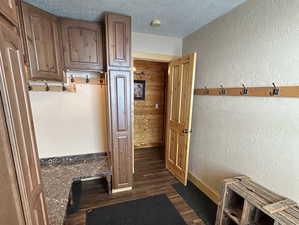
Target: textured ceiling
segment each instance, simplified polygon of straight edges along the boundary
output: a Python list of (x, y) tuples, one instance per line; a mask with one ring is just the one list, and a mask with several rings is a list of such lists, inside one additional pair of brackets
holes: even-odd
[[(104, 11), (116, 12), (131, 15), (133, 18), (133, 31), (147, 33), (179, 37), (183, 37), (189, 34), (208, 23), (220, 16), (247, 0), (24, 0), (27, 2), (57, 15), (67, 17), (95, 21), (101, 18)], [(161, 27), (157, 28), (154, 28), (149, 25), (150, 21), (158, 17), (161, 21)]]

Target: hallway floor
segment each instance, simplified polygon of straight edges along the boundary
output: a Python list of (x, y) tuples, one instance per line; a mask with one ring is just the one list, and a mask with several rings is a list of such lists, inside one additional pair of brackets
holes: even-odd
[(82, 189), (82, 194), (80, 202), (80, 211), (66, 217), (64, 225), (85, 225), (86, 213), (92, 209), (101, 207), (117, 203), (144, 198), (155, 195), (166, 194), (172, 203), (188, 225), (195, 225), (204, 224), (194, 211), (187, 204), (171, 185), (178, 182), (176, 178), (171, 175), (165, 168), (164, 157), (164, 151), (158, 148), (152, 149), (135, 150), (135, 169), (133, 189), (132, 191), (124, 192), (111, 195), (101, 193), (101, 189), (98, 180), (83, 182)]

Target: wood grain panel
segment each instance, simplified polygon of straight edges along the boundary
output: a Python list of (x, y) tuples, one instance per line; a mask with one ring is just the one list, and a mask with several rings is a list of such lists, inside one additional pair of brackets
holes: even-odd
[(192, 115), (194, 80), (195, 74), (196, 54), (194, 53), (187, 56), (185, 56), (171, 62), (169, 67), (168, 82), (168, 93), (167, 97), (168, 101), (167, 107), (168, 107), (167, 115), (166, 154), (166, 166), (185, 186), (187, 182), (187, 176), (189, 153), (189, 147), (191, 131), (191, 121)]
[(130, 94), (131, 80), (129, 71), (115, 71), (111, 70), (109, 74), (110, 105), (111, 121), (110, 120), (112, 131), (112, 151), (113, 185), (113, 189), (123, 188), (132, 186), (132, 156), (131, 125), (131, 107), (131, 98)]
[[(164, 125), (165, 103), (165, 94), (166, 80), (168, 67), (168, 63), (155, 62), (140, 60), (134, 60), (134, 66), (136, 70), (134, 76), (134, 80), (145, 80), (146, 82), (145, 100), (139, 100), (134, 102), (134, 148), (141, 148), (148, 147), (163, 146), (164, 144), (164, 134), (165, 130)], [(159, 108), (154, 107), (158, 103)]]
[(117, 144), (118, 158), (118, 162), (122, 165), (118, 167), (119, 171), (118, 172), (119, 188), (126, 187), (130, 185), (130, 180), (131, 182), (129, 171), (131, 171), (130, 167), (129, 169), (130, 164), (126, 163), (130, 158), (131, 157), (127, 157), (131, 155), (129, 151), (132, 151), (129, 149), (128, 142), (128, 136), (121, 136), (117, 138)]
[(71, 70), (78, 70), (99, 71), (103, 71), (103, 50), (102, 28), (101, 24), (94, 22), (89, 22), (80, 20), (66, 19), (61, 19), (62, 34), (65, 64), (65, 68)]
[(125, 38), (126, 26), (126, 24), (122, 22), (123, 23), (118, 22), (115, 22), (114, 27), (115, 25), (115, 42), (118, 43), (115, 47), (115, 59), (123, 61), (127, 60), (126, 59), (126, 57), (125, 52), (126, 52), (125, 45), (126, 36)]
[(128, 87), (126, 83), (128, 78), (120, 76), (115, 78), (116, 86), (117, 106), (117, 131), (127, 131), (128, 126), (127, 128), (128, 123), (127, 116), (128, 115), (127, 108), (128, 104), (127, 99), (127, 89)]
[[(20, 38), (14, 33), (2, 26), (0, 26), (0, 83), (0, 87), (5, 110), (5, 112), (14, 161), (16, 168), (19, 187), (27, 225), (46, 225), (48, 224), (40, 177), (40, 167), (37, 152), (37, 148), (33, 124), (32, 114), (30, 105), (28, 93), (24, 75), (24, 67), (22, 53), (22, 46)], [(35, 222), (36, 216), (40, 217), (39, 222)]]
[(108, 66), (113, 67), (130, 67), (131, 63), (131, 17), (123, 15), (111, 13), (106, 13), (106, 40), (107, 46)]
[(97, 47), (96, 43), (97, 37), (97, 32), (95, 31), (90, 30), (82, 28), (83, 29), (70, 28), (68, 31), (68, 40), (71, 39), (69, 47), (70, 46), (71, 48), (69, 53), (70, 55), (71, 62), (92, 63), (96, 63), (97, 61), (96, 47)]
[(22, 4), (23, 10), (23, 14), (25, 26), (25, 31), (27, 47), (29, 52), (29, 56), (30, 70), (29, 76), (31, 80), (39, 80), (60, 81), (64, 81), (63, 64), (62, 51), (61, 36), (59, 23), (58, 18), (42, 10), (23, 2)]
[(10, 22), (17, 26), (18, 26), (18, 17), (17, 12), (16, 1), (14, 0), (1, 0), (0, 9), (0, 13), (9, 20), (10, 20)]
[(10, 144), (8, 130), (6, 125), (6, 121), (3, 109), (3, 104), (1, 98), (1, 92), (0, 95), (0, 147), (1, 151), (0, 152), (1, 163), (0, 164), (0, 178), (2, 183), (0, 191), (1, 200), (0, 203), (0, 224), (11, 225), (25, 225), (25, 221), (18, 185), (16, 170), (13, 159), (11, 146)]

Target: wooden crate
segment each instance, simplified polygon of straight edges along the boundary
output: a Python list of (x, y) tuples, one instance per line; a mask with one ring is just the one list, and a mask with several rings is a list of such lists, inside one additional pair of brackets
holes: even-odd
[(299, 207), (294, 201), (287, 199), (272, 192), (254, 182), (249, 177), (241, 176), (225, 180), (222, 190), (222, 198), (218, 208), (217, 216), (215, 225), (299, 225)]

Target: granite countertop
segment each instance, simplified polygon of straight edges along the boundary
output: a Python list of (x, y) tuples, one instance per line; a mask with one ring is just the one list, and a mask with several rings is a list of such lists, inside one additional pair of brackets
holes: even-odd
[(103, 176), (103, 174), (109, 174), (112, 172), (108, 166), (108, 157), (104, 156), (96, 157), (83, 157), (83, 159), (77, 156), (74, 158), (64, 158), (62, 161), (61, 158), (41, 159), (41, 172), (42, 180), (44, 188), (44, 192), (48, 213), (49, 221), (49, 225), (63, 225), (65, 215), (69, 197), (70, 190), (73, 182), (75, 180), (88, 177)]

